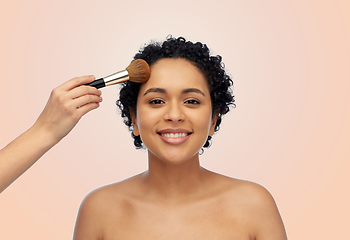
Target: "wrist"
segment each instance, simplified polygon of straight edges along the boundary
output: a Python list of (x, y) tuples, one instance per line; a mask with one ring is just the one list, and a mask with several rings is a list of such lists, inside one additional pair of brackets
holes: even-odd
[(62, 138), (57, 137), (57, 136), (54, 131), (54, 128), (47, 125), (41, 125), (36, 122), (29, 130), (28, 128), (28, 134), (32, 135), (35, 142), (37, 142), (43, 148), (48, 150), (49, 149), (58, 143), (61, 139)]

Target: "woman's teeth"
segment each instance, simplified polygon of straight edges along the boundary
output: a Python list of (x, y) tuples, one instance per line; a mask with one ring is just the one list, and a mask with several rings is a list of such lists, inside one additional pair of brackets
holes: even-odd
[(175, 138), (184, 137), (188, 135), (188, 133), (168, 133), (164, 134), (161, 134), (161, 136), (168, 138)]

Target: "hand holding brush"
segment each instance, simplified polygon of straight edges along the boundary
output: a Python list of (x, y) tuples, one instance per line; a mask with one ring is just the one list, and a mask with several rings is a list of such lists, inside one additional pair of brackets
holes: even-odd
[[(53, 90), (45, 108), (33, 126), (10, 143), (0, 151), (0, 193), (36, 162), (45, 153), (56, 144), (73, 129), (82, 116), (94, 109), (98, 108), (102, 100), (100, 91), (95, 89), (123, 82), (128, 80), (139, 83), (144, 83), (150, 78), (150, 68), (145, 60), (136, 59), (124, 70), (103, 78), (95, 80), (94, 76), (86, 76), (74, 78), (64, 83)], [(86, 85), (96, 87), (94, 88), (86, 87)]]

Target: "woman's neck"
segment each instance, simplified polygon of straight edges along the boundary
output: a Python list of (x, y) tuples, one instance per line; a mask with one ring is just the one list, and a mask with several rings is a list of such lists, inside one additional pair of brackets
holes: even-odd
[(143, 174), (143, 178), (146, 188), (148, 188), (150, 194), (152, 194), (158, 198), (167, 201), (181, 201), (190, 197), (194, 197), (199, 195), (203, 192), (207, 171), (200, 166), (198, 154), (184, 162), (175, 164), (168, 163), (159, 159), (151, 153), (149, 151), (149, 169)]

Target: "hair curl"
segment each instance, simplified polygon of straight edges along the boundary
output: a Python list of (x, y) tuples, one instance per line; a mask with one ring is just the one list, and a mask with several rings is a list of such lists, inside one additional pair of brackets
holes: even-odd
[[(188, 60), (201, 70), (208, 83), (211, 98), (212, 108), (212, 116), (218, 115), (215, 127), (214, 132), (218, 131), (222, 120), (222, 116), (228, 112), (230, 105), (235, 106), (235, 101), (230, 88), (234, 83), (225, 71), (221, 56), (210, 56), (210, 51), (205, 44), (198, 42), (194, 43), (190, 41), (186, 41), (184, 37), (175, 38), (168, 36), (165, 42), (153, 42), (141, 49), (134, 57), (134, 59), (142, 59), (146, 61), (150, 67), (155, 63), (161, 59), (168, 58), (180, 58)], [(119, 98), (116, 103), (120, 110), (125, 123), (128, 127), (134, 140), (134, 144), (136, 148), (142, 148), (142, 141), (140, 136), (135, 136), (132, 131), (132, 122), (130, 109), (136, 115), (137, 98), (141, 84), (129, 81), (125, 81), (122, 85)], [(203, 147), (209, 147), (211, 137), (209, 136)]]

